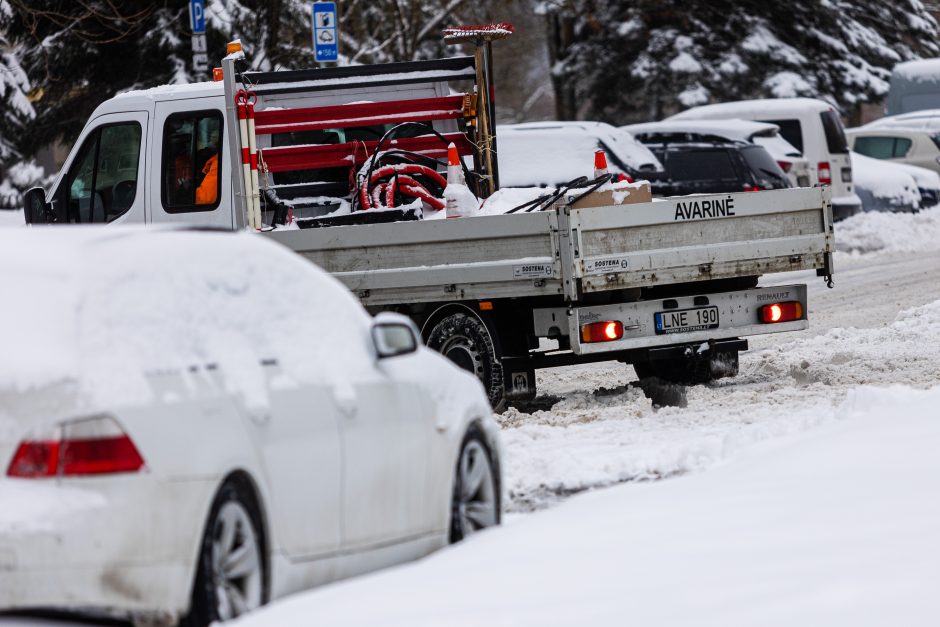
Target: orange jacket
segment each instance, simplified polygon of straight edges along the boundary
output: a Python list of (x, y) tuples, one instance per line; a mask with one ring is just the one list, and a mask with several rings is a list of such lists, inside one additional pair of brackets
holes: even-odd
[(211, 205), (216, 203), (218, 191), (218, 156), (214, 153), (207, 161), (202, 171), (205, 176), (196, 191), (195, 198), (196, 205)]

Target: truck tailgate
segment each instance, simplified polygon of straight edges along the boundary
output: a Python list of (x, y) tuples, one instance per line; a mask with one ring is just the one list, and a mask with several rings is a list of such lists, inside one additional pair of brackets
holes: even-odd
[(559, 227), (568, 242), (568, 250), (562, 249), (563, 267), (572, 269), (572, 284), (579, 281), (582, 292), (587, 292), (734, 277), (754, 276), (768, 273), (830, 267), (833, 248), (829, 188), (801, 188), (747, 193), (676, 197), (650, 203), (576, 209), (563, 208), (559, 215)]

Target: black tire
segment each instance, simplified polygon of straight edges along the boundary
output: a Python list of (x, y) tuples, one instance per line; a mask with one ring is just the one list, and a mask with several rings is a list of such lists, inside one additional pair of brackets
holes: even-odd
[[(451, 543), (459, 542), (472, 533), (501, 523), (501, 492), (499, 464), (478, 426), (473, 425), (468, 430), (461, 444), (454, 468), (454, 486), (452, 495), (449, 539)], [(476, 486), (467, 487), (468, 472), (473, 475), (476, 468), (475, 464), (483, 464), (488, 470)]]
[(503, 370), (500, 358), (491, 336), (483, 322), (475, 316), (462, 313), (453, 313), (443, 318), (435, 324), (428, 335), (427, 346), (443, 355), (462, 368), (474, 374), (483, 384), (492, 407), (498, 412), (505, 408), (505, 400)]
[(705, 384), (719, 378), (736, 376), (738, 369), (738, 354), (735, 350), (731, 352), (715, 352), (704, 358), (690, 358), (666, 359), (633, 363), (637, 377), (641, 380), (655, 378), (665, 382), (682, 385), (692, 385)]
[(227, 615), (221, 604), (227, 602), (232, 588), (240, 585), (238, 577), (223, 577), (225, 583), (221, 585), (227, 596), (225, 601), (220, 599), (214, 562), (217, 551), (216, 541), (224, 539), (219, 537), (232, 512), (241, 512), (246, 516), (239, 519), (240, 513), (236, 513), (236, 536), (233, 542), (233, 551), (246, 546), (249, 533), (257, 546), (258, 572), (242, 579), (244, 598), (250, 600), (249, 611), (268, 602), (268, 579), (266, 553), (266, 542), (258, 506), (250, 490), (236, 481), (226, 481), (219, 490), (212, 504), (200, 546), (190, 612), (181, 623), (187, 627), (203, 627), (215, 622), (236, 617)]

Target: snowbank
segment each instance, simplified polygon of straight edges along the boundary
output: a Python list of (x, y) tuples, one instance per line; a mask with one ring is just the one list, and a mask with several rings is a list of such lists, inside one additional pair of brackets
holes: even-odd
[(901, 213), (867, 212), (849, 218), (835, 225), (835, 238), (837, 250), (852, 253), (870, 253), (883, 251), (887, 253), (909, 253), (921, 251), (940, 250), (940, 207), (934, 207), (915, 214)]
[(20, 208), (16, 210), (0, 210), (0, 228), (5, 228), (12, 227), (10, 228), (25, 227), (25, 222), (23, 212)]
[(940, 499), (933, 498), (940, 490), (940, 415), (940, 387), (922, 391), (901, 387), (883, 389), (867, 387), (854, 390), (838, 408), (818, 408), (832, 419), (830, 424), (806, 434), (763, 444), (708, 472), (662, 482), (626, 485), (573, 498), (559, 507), (482, 534), (420, 562), (290, 598), (234, 623), (240, 627), (307, 625), (312, 620), (334, 626), (571, 626), (672, 625), (761, 626), (826, 625), (835, 626), (934, 625), (940, 609), (936, 586), (940, 578)]

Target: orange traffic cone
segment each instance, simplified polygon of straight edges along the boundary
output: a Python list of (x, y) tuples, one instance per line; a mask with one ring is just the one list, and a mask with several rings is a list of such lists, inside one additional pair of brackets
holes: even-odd
[(460, 162), (460, 158), (455, 144), (451, 143), (448, 148), (447, 186), (444, 191), (444, 195), (446, 211), (446, 218), (469, 217), (478, 214), (479, 202), (467, 186)]
[(595, 179), (603, 175), (608, 174), (608, 167), (604, 150), (598, 150), (595, 152), (594, 167), (594, 173), (593, 175)]
[(450, 143), (448, 147), (447, 185), (458, 184), (465, 184), (465, 180), (460, 162), (460, 158), (456, 147), (454, 143)]

